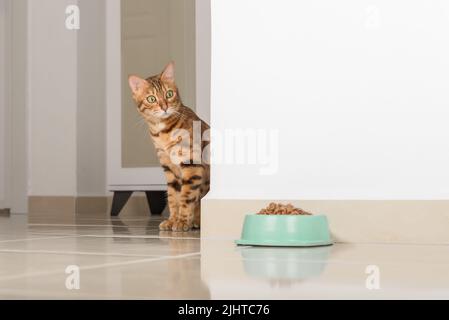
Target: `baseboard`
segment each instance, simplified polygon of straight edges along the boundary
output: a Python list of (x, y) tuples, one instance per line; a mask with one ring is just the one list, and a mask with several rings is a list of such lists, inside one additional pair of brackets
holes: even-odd
[(75, 211), (77, 214), (86, 215), (94, 214), (95, 215), (106, 215), (108, 211), (108, 197), (105, 196), (101, 197), (99, 196), (95, 197), (91, 197), (85, 196), (83, 197), (77, 197), (75, 201), (76, 204)]
[(72, 215), (76, 210), (76, 197), (66, 196), (32, 196), (28, 198), (29, 215), (40, 214), (49, 214), (68, 215)]
[(310, 201), (230, 200), (204, 199), (202, 203), (202, 236), (206, 238), (217, 238), (236, 239), (240, 237), (242, 225), (245, 215), (257, 212), (271, 202), (291, 203), (298, 207), (316, 214), (325, 214), (329, 219), (332, 233), (335, 240), (342, 243), (393, 243), (416, 244), (449, 244), (449, 201), (444, 200), (438, 201), (353, 201), (349, 200), (335, 201), (318, 200)]
[(10, 216), (11, 212), (10, 209), (0, 209), (0, 216), (6, 217)]
[[(33, 221), (51, 220), (52, 221), (75, 221), (77, 217), (109, 217), (112, 203), (112, 196), (83, 196), (79, 197), (63, 196), (32, 196), (28, 198), (29, 212), (29, 218)], [(131, 197), (121, 213), (120, 217), (148, 217), (150, 213), (146, 197), (138, 194)]]

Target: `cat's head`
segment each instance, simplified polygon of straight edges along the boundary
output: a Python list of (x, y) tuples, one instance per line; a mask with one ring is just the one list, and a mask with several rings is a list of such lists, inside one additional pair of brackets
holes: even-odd
[(178, 89), (175, 83), (175, 70), (174, 63), (170, 63), (161, 74), (149, 78), (145, 80), (137, 76), (129, 76), (129, 84), (133, 94), (133, 97), (138, 107), (139, 113), (147, 120), (155, 122), (164, 120), (178, 113), (178, 109), (182, 106), (182, 104)]

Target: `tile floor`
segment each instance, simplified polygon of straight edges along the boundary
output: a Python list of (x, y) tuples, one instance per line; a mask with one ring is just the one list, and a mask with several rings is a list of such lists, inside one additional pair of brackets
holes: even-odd
[[(265, 248), (235, 247), (231, 239), (200, 239), (200, 232), (177, 234), (157, 231), (160, 218), (79, 218), (75, 223), (29, 223), (26, 215), (14, 215), (10, 217), (0, 217), (0, 299), (248, 299), (390, 299), (403, 298), (407, 299), (424, 298), (449, 299), (449, 246), (357, 244), (338, 244), (332, 247), (304, 249), (292, 248)], [(66, 268), (72, 265), (78, 266), (80, 270), (80, 290), (70, 290), (66, 288)], [(370, 265), (378, 267), (380, 290), (370, 290), (365, 286), (369, 276), (366, 272)]]

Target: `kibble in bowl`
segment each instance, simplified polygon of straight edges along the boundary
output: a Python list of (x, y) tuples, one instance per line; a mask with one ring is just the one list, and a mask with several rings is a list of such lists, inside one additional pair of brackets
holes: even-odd
[(312, 214), (299, 208), (294, 207), (291, 203), (286, 205), (278, 203), (270, 203), (267, 207), (263, 209), (258, 212), (258, 215), (296, 215), (311, 216)]

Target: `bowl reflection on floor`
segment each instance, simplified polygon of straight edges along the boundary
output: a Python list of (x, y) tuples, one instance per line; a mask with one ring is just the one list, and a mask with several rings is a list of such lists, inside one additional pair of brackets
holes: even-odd
[(245, 272), (252, 277), (270, 280), (303, 280), (321, 275), (325, 269), (332, 247), (299, 248), (285, 248), (281, 247), (277, 248), (259, 247), (246, 248), (240, 249), (243, 260)]

